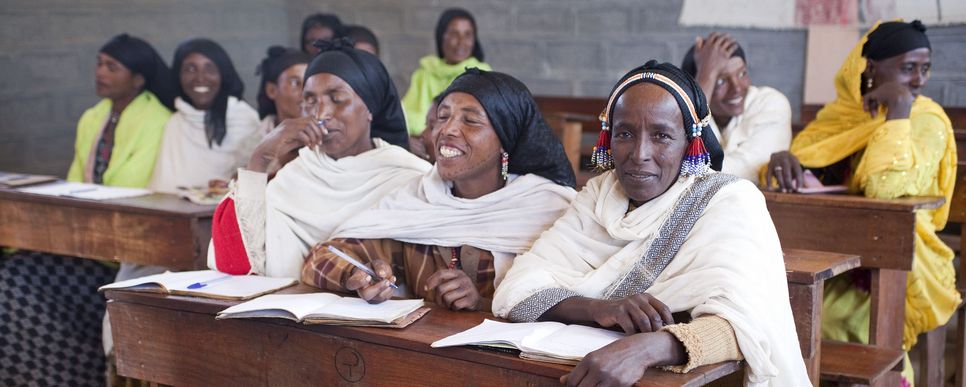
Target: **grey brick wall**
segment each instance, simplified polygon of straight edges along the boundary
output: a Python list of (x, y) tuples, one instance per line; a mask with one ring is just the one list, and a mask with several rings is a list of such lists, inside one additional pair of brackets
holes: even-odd
[[(523, 1), (501, 0), (312, 0), (134, 0), (130, 1), (104, 0), (5, 0), (0, 7), (0, 112), (0, 170), (64, 174), (71, 158), (76, 121), (83, 111), (98, 101), (92, 90), (95, 52), (112, 35), (123, 31), (148, 39), (169, 61), (177, 44), (190, 37), (207, 36), (223, 44), (246, 82), (246, 100), (253, 102), (257, 85), (253, 70), (269, 44), (296, 44), (302, 18), (310, 12), (336, 12), (345, 22), (367, 25), (380, 37), (383, 59), (402, 94), (420, 57), (434, 52), (433, 31), (438, 15), (449, 6), (465, 7), (476, 15), (487, 60), (495, 68), (523, 79), (535, 94), (590, 96), (604, 96), (624, 71), (650, 58), (678, 63), (696, 35), (707, 35), (709, 28), (682, 28), (677, 25), (681, 0), (537, 0)], [(802, 98), (806, 36), (804, 31), (771, 31), (747, 29), (723, 29), (737, 37), (747, 51), (753, 83), (775, 87), (788, 96), (796, 115)], [(934, 73), (925, 93), (946, 106), (966, 106), (966, 25), (929, 29), (934, 49)]]

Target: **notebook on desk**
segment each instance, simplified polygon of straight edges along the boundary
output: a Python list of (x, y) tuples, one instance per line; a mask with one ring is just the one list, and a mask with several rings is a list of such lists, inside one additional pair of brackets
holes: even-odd
[(127, 198), (147, 195), (152, 193), (151, 190), (140, 188), (113, 187), (94, 184), (73, 182), (59, 182), (23, 188), (18, 191), (41, 195), (54, 196), (66, 196), (84, 199), (95, 200), (103, 200)]
[(433, 348), (466, 345), (500, 348), (519, 348), (521, 358), (539, 361), (572, 365), (576, 364), (589, 353), (605, 346), (625, 336), (621, 333), (604, 329), (578, 325), (569, 325), (557, 322), (513, 323), (500, 322), (487, 319), (478, 326), (437, 341), (431, 344)]
[(316, 324), (403, 328), (422, 317), (429, 310), (421, 299), (407, 300), (388, 300), (378, 304), (371, 304), (359, 298), (345, 297), (330, 293), (309, 293), (300, 294), (266, 295), (250, 301), (230, 307), (218, 313), (216, 319), (243, 318), (282, 318), (306, 324)]
[(0, 172), (0, 186), (12, 188), (24, 187), (44, 183), (52, 182), (58, 180), (58, 178), (54, 176), (39, 175), (23, 174)]
[(211, 270), (201, 271), (169, 272), (128, 280), (117, 282), (100, 287), (99, 291), (118, 289), (153, 292), (231, 300), (247, 300), (297, 284), (297, 280), (289, 278), (278, 278), (259, 276), (237, 275), (230, 275)]

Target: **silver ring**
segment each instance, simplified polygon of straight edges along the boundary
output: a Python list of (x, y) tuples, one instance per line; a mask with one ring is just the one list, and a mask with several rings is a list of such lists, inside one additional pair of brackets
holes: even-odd
[(777, 166), (773, 168), (775, 169), (773, 170), (777, 171), (781, 171), (784, 169), (780, 166)]

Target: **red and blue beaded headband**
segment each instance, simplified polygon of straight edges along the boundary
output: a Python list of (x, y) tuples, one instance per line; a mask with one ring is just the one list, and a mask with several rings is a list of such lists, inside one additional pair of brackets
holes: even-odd
[(631, 86), (646, 79), (651, 79), (661, 83), (678, 95), (679, 99), (684, 101), (693, 122), (691, 129), (688, 134), (690, 144), (682, 165), (682, 173), (689, 174), (702, 175), (710, 171), (710, 154), (704, 145), (701, 135), (703, 128), (710, 125), (710, 112), (704, 119), (699, 119), (693, 103), (683, 89), (669, 78), (661, 74), (653, 72), (644, 72), (629, 77), (619, 84), (611, 95), (605, 108), (598, 117), (601, 123), (601, 130), (597, 144), (593, 150), (591, 161), (595, 168), (602, 171), (612, 169), (614, 165), (610, 141), (610, 118), (609, 114), (618, 96)]

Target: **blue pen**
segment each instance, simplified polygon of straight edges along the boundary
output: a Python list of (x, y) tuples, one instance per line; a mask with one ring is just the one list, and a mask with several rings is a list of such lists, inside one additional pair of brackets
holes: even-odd
[[(377, 275), (373, 270), (372, 270), (358, 261), (349, 256), (340, 250), (332, 246), (328, 246), (328, 250), (333, 253), (340, 257), (359, 269), (371, 276), (374, 281), (379, 282), (383, 281), (385, 279)], [(394, 289), (398, 289), (398, 285), (391, 283), (388, 285)]]
[(188, 286), (187, 289), (191, 289), (191, 290), (203, 288), (213, 283), (225, 280), (234, 277), (231, 275), (227, 275), (222, 277), (217, 278), (207, 281), (195, 283)]

